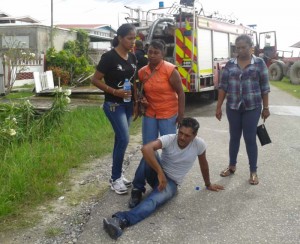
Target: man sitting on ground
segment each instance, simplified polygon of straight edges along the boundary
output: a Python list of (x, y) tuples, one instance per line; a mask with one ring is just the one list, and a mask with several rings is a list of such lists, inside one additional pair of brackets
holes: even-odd
[[(159, 207), (168, 201), (176, 194), (178, 185), (182, 184), (184, 177), (192, 167), (197, 157), (199, 162), (202, 175), (207, 189), (213, 191), (224, 190), (223, 186), (215, 184), (211, 184), (210, 180), (208, 163), (206, 157), (206, 144), (197, 134), (199, 128), (199, 124), (195, 118), (184, 118), (179, 126), (178, 134), (165, 135), (158, 138), (158, 139), (147, 144), (142, 147), (142, 153), (148, 165), (145, 169), (145, 174), (148, 183), (154, 190), (142, 201), (129, 211), (117, 212), (110, 219), (104, 218), (103, 221), (104, 228), (111, 238), (116, 239), (122, 235), (124, 228), (135, 224), (149, 216)], [(160, 149), (162, 149), (160, 158), (155, 152)]]

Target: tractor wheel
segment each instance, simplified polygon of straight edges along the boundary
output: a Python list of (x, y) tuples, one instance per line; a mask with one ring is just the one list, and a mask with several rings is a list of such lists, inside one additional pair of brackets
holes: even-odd
[(274, 63), (269, 66), (269, 76), (270, 80), (275, 81), (281, 81), (283, 78), (283, 71), (282, 67), (278, 64), (276, 63)]
[(290, 78), (290, 67), (288, 67), (286, 75), (286, 77)]
[(283, 64), (281, 65), (283, 72), (283, 76), (288, 76), (288, 72), (289, 68), (287, 64)]
[(290, 70), (290, 79), (292, 84), (300, 84), (300, 61), (295, 62), (291, 67)]

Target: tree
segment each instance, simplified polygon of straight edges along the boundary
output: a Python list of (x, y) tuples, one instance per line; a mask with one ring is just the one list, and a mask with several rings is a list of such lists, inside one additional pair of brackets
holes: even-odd
[(88, 34), (85, 30), (79, 29), (77, 31), (77, 45), (79, 49), (78, 57), (79, 56), (83, 56), (87, 58), (88, 56), (89, 42), (89, 38)]
[(35, 59), (35, 54), (31, 52), (29, 48), (25, 48), (25, 44), (20, 41), (16, 40), (12, 38), (10, 39), (5, 38), (1, 39), (4, 40), (5, 44), (5, 49), (1, 51), (1, 56), (3, 60), (3, 65), (4, 70), (6, 70), (8, 75), (7, 75), (5, 80), (3, 81), (6, 85), (7, 89), (5, 95), (6, 93), (6, 95), (10, 93), (15, 82), (17, 77), (17, 74), (25, 71), (28, 70), (28, 62)]
[(48, 49), (46, 56), (47, 64), (47, 68), (52, 70), (54, 75), (54, 79), (57, 80), (59, 76), (63, 84), (75, 85), (83, 80), (88, 78), (94, 71), (94, 66), (89, 62), (88, 55), (89, 40), (88, 33), (84, 30), (77, 30), (77, 41), (69, 41), (64, 44), (64, 48), (62, 51), (58, 52), (53, 48)]

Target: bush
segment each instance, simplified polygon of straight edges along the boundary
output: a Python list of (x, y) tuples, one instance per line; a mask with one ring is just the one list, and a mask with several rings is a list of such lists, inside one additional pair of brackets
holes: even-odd
[(48, 67), (48, 70), (52, 70), (53, 74), (54, 84), (57, 85), (59, 84), (59, 77), (60, 79), (60, 84), (66, 85), (70, 84), (70, 75), (67, 71), (62, 69), (63, 68), (52, 66)]
[(77, 41), (69, 41), (64, 44), (64, 50), (58, 52), (53, 48), (48, 49), (46, 54), (47, 66), (47, 70), (52, 70), (54, 75), (55, 83), (58, 84), (58, 77), (60, 77), (62, 84), (67, 85), (76, 85), (89, 76), (95, 71), (93, 64), (90, 63), (88, 57), (88, 49), (89, 43), (88, 34), (83, 30), (77, 30)]
[(29, 100), (18, 104), (12, 103), (0, 103), (0, 158), (4, 155), (7, 149), (16, 144), (23, 143), (27, 141), (30, 142), (36, 139), (41, 139), (48, 135), (52, 130), (55, 127), (59, 126), (62, 116), (66, 112), (67, 105), (70, 101), (69, 95), (71, 94), (70, 90), (63, 91), (58, 89), (55, 95), (54, 101), (50, 109), (45, 112), (40, 112), (35, 109)]

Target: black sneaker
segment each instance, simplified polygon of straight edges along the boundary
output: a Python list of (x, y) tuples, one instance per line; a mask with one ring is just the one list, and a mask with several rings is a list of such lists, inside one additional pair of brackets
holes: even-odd
[(111, 238), (116, 240), (119, 237), (123, 234), (123, 230), (124, 226), (122, 226), (121, 220), (119, 218), (115, 217), (111, 218), (104, 218), (103, 220), (103, 224), (104, 230), (108, 233)]
[(133, 208), (135, 207), (141, 202), (142, 198), (142, 191), (138, 190), (140, 189), (133, 188), (135, 189), (132, 189), (131, 193), (131, 197), (129, 201), (129, 208)]

